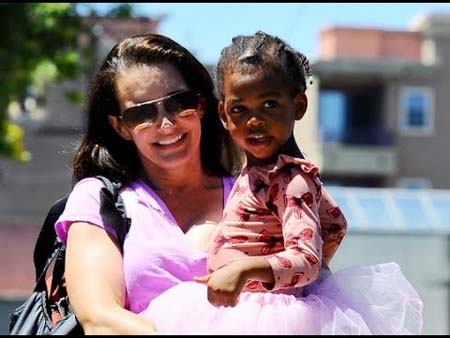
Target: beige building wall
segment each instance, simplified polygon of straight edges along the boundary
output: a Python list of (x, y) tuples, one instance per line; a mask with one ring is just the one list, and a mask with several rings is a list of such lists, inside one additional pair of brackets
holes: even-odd
[(319, 93), (320, 83), (318, 78), (314, 78), (312, 86), (308, 84), (306, 92), (308, 99), (308, 107), (304, 116), (301, 120), (296, 122), (294, 129), (294, 136), (300, 148), (313, 163), (321, 168), (322, 161), (321, 160), (321, 144), (319, 132), (319, 118), (318, 113), (319, 101)]
[(408, 82), (399, 83), (396, 89), (396, 100), (393, 107), (399, 117), (400, 110), (400, 98), (402, 85), (415, 85), (432, 88), (433, 94), (433, 127), (430, 135), (416, 136), (405, 135), (398, 129), (398, 148), (399, 172), (401, 176), (429, 178), (433, 187), (450, 189), (450, 179), (449, 175), (450, 161), (449, 151), (450, 143), (450, 16), (446, 21), (446, 25), (440, 27), (439, 31), (433, 31), (433, 26), (428, 26), (426, 30), (422, 32), (422, 37), (425, 44), (421, 51), (425, 62), (429, 62), (429, 54), (434, 55), (435, 66), (437, 67), (436, 75), (431, 81), (418, 83)]
[[(320, 60), (332, 62), (337, 69), (347, 61), (350, 68), (354, 66), (354, 75), (348, 73), (343, 82), (349, 81), (360, 72), (362, 77), (370, 81), (368, 73), (372, 68), (377, 79), (382, 79), (383, 91), (383, 108), (386, 126), (394, 135), (394, 143), (392, 147), (395, 153), (396, 169), (386, 177), (388, 186), (395, 186), (403, 179), (427, 179), (432, 188), (450, 189), (449, 169), (450, 165), (450, 156), (447, 155), (450, 144), (450, 15), (436, 14), (422, 17), (410, 31), (401, 31), (348, 27), (325, 27), (320, 34)], [(432, 92), (433, 127), (430, 133), (413, 134), (402, 131), (400, 120), (402, 107), (402, 94), (405, 87), (417, 87), (430, 88)], [(318, 98), (314, 102), (314, 112), (308, 111), (308, 118), (314, 117), (316, 121), (303, 120), (296, 132), (309, 135), (307, 143), (302, 139), (303, 149), (318, 163), (322, 162), (319, 158), (324, 154), (320, 151), (321, 147), (318, 132)], [(368, 60), (380, 61), (376, 70), (367, 62), (367, 69), (357, 68), (361, 61)], [(316, 80), (316, 92), (308, 94), (318, 96), (318, 83)]]
[[(402, 272), (421, 297), (424, 304), (423, 312), (424, 320), (423, 335), (448, 335), (450, 331), (449, 323), (450, 305), (450, 295), (448, 284), (450, 273), (449, 254), (449, 236), (433, 233), (422, 234), (406, 233), (399, 234), (391, 233), (365, 233), (349, 232), (332, 261), (330, 267), (333, 272), (352, 266), (377, 264), (391, 262), (396, 262), (401, 268)], [(426, 257), (424, 261), (424, 253), (426, 253)], [(419, 261), (421, 263), (418, 269)]]

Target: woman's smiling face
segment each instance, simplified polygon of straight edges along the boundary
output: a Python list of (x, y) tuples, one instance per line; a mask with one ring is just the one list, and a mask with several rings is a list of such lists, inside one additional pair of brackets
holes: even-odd
[[(158, 115), (154, 123), (138, 125), (133, 130), (123, 124), (120, 120), (122, 135), (127, 139), (134, 142), (144, 163), (168, 169), (184, 166), (185, 162), (195, 159), (199, 161), (200, 155), (201, 119), (204, 107), (200, 104), (198, 108), (191, 116), (177, 117), (167, 113), (163, 104), (158, 104)], [(121, 112), (140, 103), (157, 99), (173, 93), (189, 89), (179, 71), (169, 63), (162, 63), (152, 65), (133, 67), (120, 75), (115, 83)]]

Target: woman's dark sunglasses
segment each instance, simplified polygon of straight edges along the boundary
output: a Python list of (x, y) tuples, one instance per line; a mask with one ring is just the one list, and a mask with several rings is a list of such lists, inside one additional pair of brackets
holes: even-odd
[(133, 129), (137, 126), (143, 124), (152, 124), (158, 119), (158, 109), (157, 105), (163, 104), (165, 112), (171, 116), (182, 117), (186, 117), (192, 115), (198, 108), (201, 95), (193, 90), (188, 90), (184, 91), (178, 92), (157, 99), (140, 103), (132, 107), (125, 109), (119, 118), (130, 128)]

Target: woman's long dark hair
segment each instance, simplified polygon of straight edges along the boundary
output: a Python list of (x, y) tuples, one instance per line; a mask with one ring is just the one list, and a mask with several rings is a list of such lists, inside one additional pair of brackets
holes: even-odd
[(186, 49), (168, 37), (156, 34), (146, 34), (128, 38), (115, 45), (106, 57), (92, 80), (87, 103), (87, 130), (73, 160), (73, 183), (90, 176), (103, 175), (113, 180), (126, 183), (136, 178), (141, 168), (141, 164), (134, 142), (125, 140), (119, 136), (110, 124), (108, 119), (109, 115), (120, 116), (120, 111), (115, 84), (119, 74), (125, 70), (135, 66), (167, 62), (176, 67), (183, 77), (188, 87), (201, 93), (206, 101), (205, 113), (201, 121), (201, 159), (203, 170), (209, 175), (222, 177), (236, 174), (241, 166), (239, 152), (221, 123), (217, 109), (217, 99), (214, 94), (214, 85), (210, 75), (204, 66)]

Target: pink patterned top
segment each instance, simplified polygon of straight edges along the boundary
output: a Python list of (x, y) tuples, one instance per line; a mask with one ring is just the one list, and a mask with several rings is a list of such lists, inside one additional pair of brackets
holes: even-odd
[(323, 260), (328, 264), (346, 234), (347, 224), (346, 220), (336, 203), (322, 186), (318, 168), (307, 160), (296, 158), (286, 155), (280, 155), (275, 165), (244, 167), (231, 192), (225, 208), (222, 222), (216, 234), (209, 253), (208, 270), (213, 271), (233, 260), (245, 257), (262, 255), (266, 257), (273, 270), (275, 281), (275, 285), (267, 285), (258, 281), (247, 281), (244, 291), (273, 291), (286, 288), (301, 287), (311, 283), (317, 278)]

